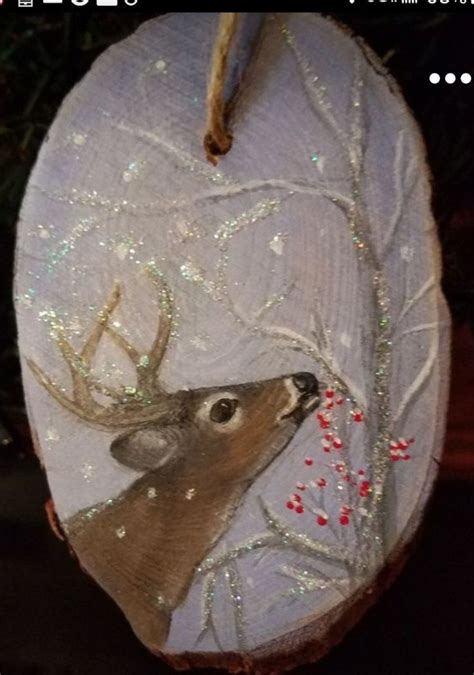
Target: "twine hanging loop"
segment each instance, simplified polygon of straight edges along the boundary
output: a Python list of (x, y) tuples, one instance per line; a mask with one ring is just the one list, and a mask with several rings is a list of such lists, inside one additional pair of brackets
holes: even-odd
[(213, 50), (207, 93), (207, 125), (203, 143), (207, 158), (212, 163), (216, 165), (220, 156), (225, 155), (231, 148), (233, 139), (232, 134), (227, 127), (227, 114), (224, 92), (227, 66), (231, 48), (237, 29), (239, 21), (239, 13), (220, 13), (218, 28)]

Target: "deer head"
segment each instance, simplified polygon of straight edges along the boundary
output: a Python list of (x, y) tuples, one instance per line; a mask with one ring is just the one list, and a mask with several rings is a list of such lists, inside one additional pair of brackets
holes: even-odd
[[(196, 567), (224, 532), (245, 492), (255, 479), (286, 446), (304, 419), (319, 403), (317, 378), (310, 373), (300, 372), (251, 383), (166, 392), (158, 381), (158, 371), (167, 347), (173, 320), (171, 293), (164, 282), (160, 285), (161, 311), (158, 329), (150, 351), (144, 356), (110, 326), (110, 318), (121, 297), (120, 286), (115, 286), (83, 348), (78, 353), (61, 332), (55, 338), (68, 366), (72, 381), (72, 395), (68, 396), (31, 360), (29, 365), (38, 380), (63, 407), (89, 424), (118, 434), (111, 443), (110, 452), (115, 460), (141, 474), (130, 487), (115, 499), (78, 513), (66, 524), (69, 538), (83, 565), (123, 608), (140, 638), (153, 650), (158, 650), (167, 637), (172, 612), (186, 597)], [(92, 377), (91, 366), (103, 334), (108, 335), (136, 366), (136, 382), (132, 396), (104, 387)], [(93, 394), (97, 390), (114, 400), (110, 405), (100, 405)]]

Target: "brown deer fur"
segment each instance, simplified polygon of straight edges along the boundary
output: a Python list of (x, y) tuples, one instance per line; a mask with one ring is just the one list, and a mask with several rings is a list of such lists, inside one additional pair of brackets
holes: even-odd
[[(263, 470), (287, 445), (304, 419), (319, 404), (317, 379), (310, 373), (297, 373), (254, 383), (180, 391), (172, 394), (163, 391), (154, 377), (141, 375), (141, 382), (146, 394), (146, 402), (125, 402), (102, 408), (90, 395), (87, 379), (82, 382), (77, 372), (77, 358), (81, 359), (82, 368), (89, 367), (102, 334), (107, 331), (129, 355), (132, 348), (109, 330), (106, 322), (118, 301), (119, 293), (116, 289), (101, 316), (100, 325), (78, 356), (62, 337), (61, 349), (70, 366), (74, 386), (73, 399), (67, 399), (34, 363), (30, 362), (33, 371), (43, 386), (65, 407), (90, 423), (113, 430), (130, 428), (112, 441), (110, 451), (115, 460), (143, 474), (117, 497), (80, 512), (66, 522), (67, 535), (82, 564), (123, 609), (140, 639), (152, 650), (158, 651), (166, 640), (173, 610), (186, 598), (196, 567), (224, 533), (245, 492)], [(150, 351), (149, 358), (157, 371), (167, 343), (162, 332), (170, 327), (160, 320), (159, 334), (154, 344), (159, 345), (160, 359)], [(123, 413), (127, 418), (126, 426), (120, 418)]]

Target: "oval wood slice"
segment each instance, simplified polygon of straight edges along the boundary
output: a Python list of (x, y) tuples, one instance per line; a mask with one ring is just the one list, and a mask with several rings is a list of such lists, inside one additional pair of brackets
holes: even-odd
[(443, 440), (447, 386), (449, 322), (440, 289), (439, 251), (430, 206), (430, 186), (419, 132), (397, 88), (370, 51), (338, 26), (319, 16), (297, 14), (266, 16), (234, 107), (232, 149), (215, 167), (206, 161), (202, 145), (206, 83), (217, 18), (216, 14), (175, 14), (145, 23), (133, 36), (108, 50), (67, 98), (43, 146), (28, 187), (19, 224), (16, 297), (24, 381), (29, 414), (61, 524), (81, 564), (119, 605), (143, 644), (178, 667), (213, 665), (236, 670), (280, 670), (326, 653), (380, 593), (416, 531), (435, 477)]

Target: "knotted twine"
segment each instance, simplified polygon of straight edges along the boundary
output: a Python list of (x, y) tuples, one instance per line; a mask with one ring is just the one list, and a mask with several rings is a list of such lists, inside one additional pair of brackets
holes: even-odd
[(207, 126), (203, 143), (207, 158), (212, 164), (216, 165), (219, 157), (226, 154), (231, 149), (233, 137), (227, 126), (228, 122), (228, 111), (224, 94), (227, 65), (232, 44), (236, 34), (239, 21), (239, 13), (220, 13), (218, 28), (213, 50), (207, 92)]

